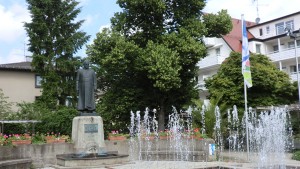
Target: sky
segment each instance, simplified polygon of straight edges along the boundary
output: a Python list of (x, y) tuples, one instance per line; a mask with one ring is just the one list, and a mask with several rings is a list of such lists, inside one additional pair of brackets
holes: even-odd
[[(26, 0), (0, 0), (0, 64), (20, 62), (26, 61), (26, 56), (32, 55), (27, 50), (28, 38), (24, 29), (24, 22), (30, 22), (31, 18), (27, 7)], [(240, 19), (242, 14), (244, 14), (244, 19), (254, 22), (258, 15), (260, 19), (260, 23), (264, 22), (283, 16), (300, 11), (300, 0), (207, 0), (207, 4), (203, 11), (209, 13), (216, 13), (222, 9), (226, 9), (231, 17)], [(76, 0), (80, 2), (79, 7), (81, 7), (81, 13), (78, 15), (77, 20), (85, 20), (84, 24), (82, 25), (81, 30), (92, 36), (87, 44), (91, 44), (95, 38), (97, 33), (104, 27), (108, 27), (110, 24), (110, 18), (113, 17), (114, 13), (122, 10), (116, 3), (117, 0)], [(83, 46), (83, 48), (76, 54), (77, 56), (86, 57), (85, 51), (87, 47)]]

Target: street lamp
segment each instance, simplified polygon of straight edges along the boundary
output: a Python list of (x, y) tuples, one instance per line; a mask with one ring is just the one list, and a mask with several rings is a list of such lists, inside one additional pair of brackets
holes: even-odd
[(300, 95), (299, 80), (299, 69), (298, 64), (297, 49), (297, 45), (296, 38), (300, 37), (300, 34), (299, 36), (300, 31), (300, 29), (299, 29), (299, 33), (294, 33), (292, 31), (290, 27), (287, 27), (286, 26), (285, 31), (288, 37), (289, 35), (291, 39), (294, 39), (295, 54), (296, 64), (297, 78), (298, 94), (299, 100), (298, 98), (298, 103), (300, 106)]

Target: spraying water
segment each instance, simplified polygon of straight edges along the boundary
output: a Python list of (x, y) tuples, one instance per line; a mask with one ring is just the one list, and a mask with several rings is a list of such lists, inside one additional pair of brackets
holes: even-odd
[[(251, 123), (249, 123), (249, 129), (250, 137), (251, 143), (250, 141), (251, 147), (253, 152), (257, 152), (259, 158), (257, 159), (258, 168), (268, 167), (275, 168), (285, 168), (285, 163), (284, 161), (285, 157), (285, 153), (288, 147), (289, 143), (289, 133), (287, 132), (289, 127), (288, 117), (289, 111), (285, 108), (271, 108), (271, 110), (262, 112), (256, 119), (251, 119)], [(255, 115), (250, 117), (255, 118)]]
[(201, 134), (205, 134), (206, 133), (205, 128), (205, 114), (206, 108), (204, 104), (203, 103), (202, 108), (200, 113), (201, 115), (201, 124), (202, 122)]
[(217, 152), (216, 156), (217, 154), (217, 159), (220, 160), (220, 154), (222, 153), (223, 149), (223, 142), (221, 130), (221, 118), (220, 111), (218, 106), (216, 106), (215, 110), (215, 114), (216, 120), (214, 128), (215, 134), (215, 139)]
[[(257, 166), (254, 168), (285, 168), (285, 164), (284, 160), (286, 150), (292, 147), (292, 131), (289, 112), (288, 112), (287, 108), (273, 108), (269, 111), (262, 112), (259, 116), (250, 106), (248, 117), (249, 142), (252, 161)], [(192, 158), (194, 149), (191, 145), (193, 141), (185, 137), (190, 135), (190, 131), (192, 128), (192, 121), (188, 118), (185, 122), (173, 106), (173, 111), (169, 116), (169, 120), (167, 126), (168, 134), (170, 137), (166, 142), (158, 142), (158, 137), (153, 141), (141, 138), (142, 133), (151, 134), (158, 136), (157, 130), (158, 126), (156, 118), (156, 111), (154, 108), (152, 119), (149, 114), (150, 110), (147, 108), (141, 121), (139, 110), (135, 116), (131, 111), (131, 124), (130, 128), (131, 136), (135, 136), (137, 141), (136, 145), (138, 154), (139, 160), (160, 160), (158, 154), (155, 159), (150, 156), (153, 154), (146, 154), (149, 152), (165, 153), (165, 155), (169, 160), (176, 161), (188, 161)], [(245, 114), (241, 121), (239, 121), (237, 107), (234, 105), (232, 111), (227, 110), (228, 120), (227, 118), (229, 134), (229, 147), (231, 152), (245, 152), (246, 148), (245, 144), (246, 136), (246, 127)], [(219, 107), (217, 106), (214, 112), (216, 120), (214, 128), (217, 160), (219, 160), (223, 151), (223, 142), (221, 126), (221, 119), (222, 119)], [(205, 114), (204, 107), (202, 107), (201, 113), (202, 119), (201, 123), (205, 124), (204, 118)], [(186, 114), (191, 115), (192, 110), (189, 108)], [(158, 145), (163, 143), (163, 145)]]

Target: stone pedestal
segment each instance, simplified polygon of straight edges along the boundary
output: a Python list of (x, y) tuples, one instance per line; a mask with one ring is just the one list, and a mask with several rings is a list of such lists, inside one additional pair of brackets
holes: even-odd
[(76, 151), (76, 153), (85, 153), (83, 154), (90, 153), (101, 153), (106, 150), (105, 149), (104, 134), (103, 125), (103, 121), (101, 117), (99, 116), (78, 116), (73, 119), (72, 128), (72, 139), (74, 143), (74, 147)]

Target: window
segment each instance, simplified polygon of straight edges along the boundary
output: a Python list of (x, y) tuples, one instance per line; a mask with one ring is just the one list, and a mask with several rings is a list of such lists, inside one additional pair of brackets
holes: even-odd
[(35, 101), (39, 101), (41, 97), (39, 96), (35, 96)]
[[(290, 65), (290, 73), (296, 73), (297, 72), (296, 65), (292, 65), (291, 67)], [(300, 64), (298, 64), (298, 70), (300, 70)]]
[(278, 45), (274, 45), (273, 48), (273, 52), (276, 53), (279, 51)]
[(280, 22), (282, 23), (279, 23), (275, 25), (276, 29), (276, 33), (277, 35), (284, 34), (285, 33), (284, 28), (284, 22)]
[(294, 30), (294, 27), (293, 20), (289, 21), (288, 20), (285, 24), (285, 27), (290, 28), (292, 30)]
[(263, 29), (259, 29), (259, 33), (261, 37), (263, 34)]
[(256, 53), (261, 53), (261, 44), (256, 44)]
[(294, 48), (295, 46), (294, 45), (294, 41), (290, 42), (288, 42), (288, 46), (289, 50), (290, 48)]
[(296, 41), (297, 47), (300, 47), (300, 40), (298, 40)]
[(285, 27), (290, 28), (292, 30), (294, 30), (294, 25), (293, 20), (290, 21), (278, 23), (275, 25), (276, 29), (276, 33), (277, 35), (284, 34), (285, 32)]
[(287, 72), (286, 66), (282, 66), (282, 71)]
[(270, 32), (270, 27), (268, 25), (266, 28), (266, 34), (269, 34)]
[(40, 88), (41, 86), (42, 79), (40, 75), (36, 75), (35, 78), (35, 86), (36, 88)]
[(216, 48), (215, 50), (216, 52), (216, 56), (220, 56), (220, 48)]

